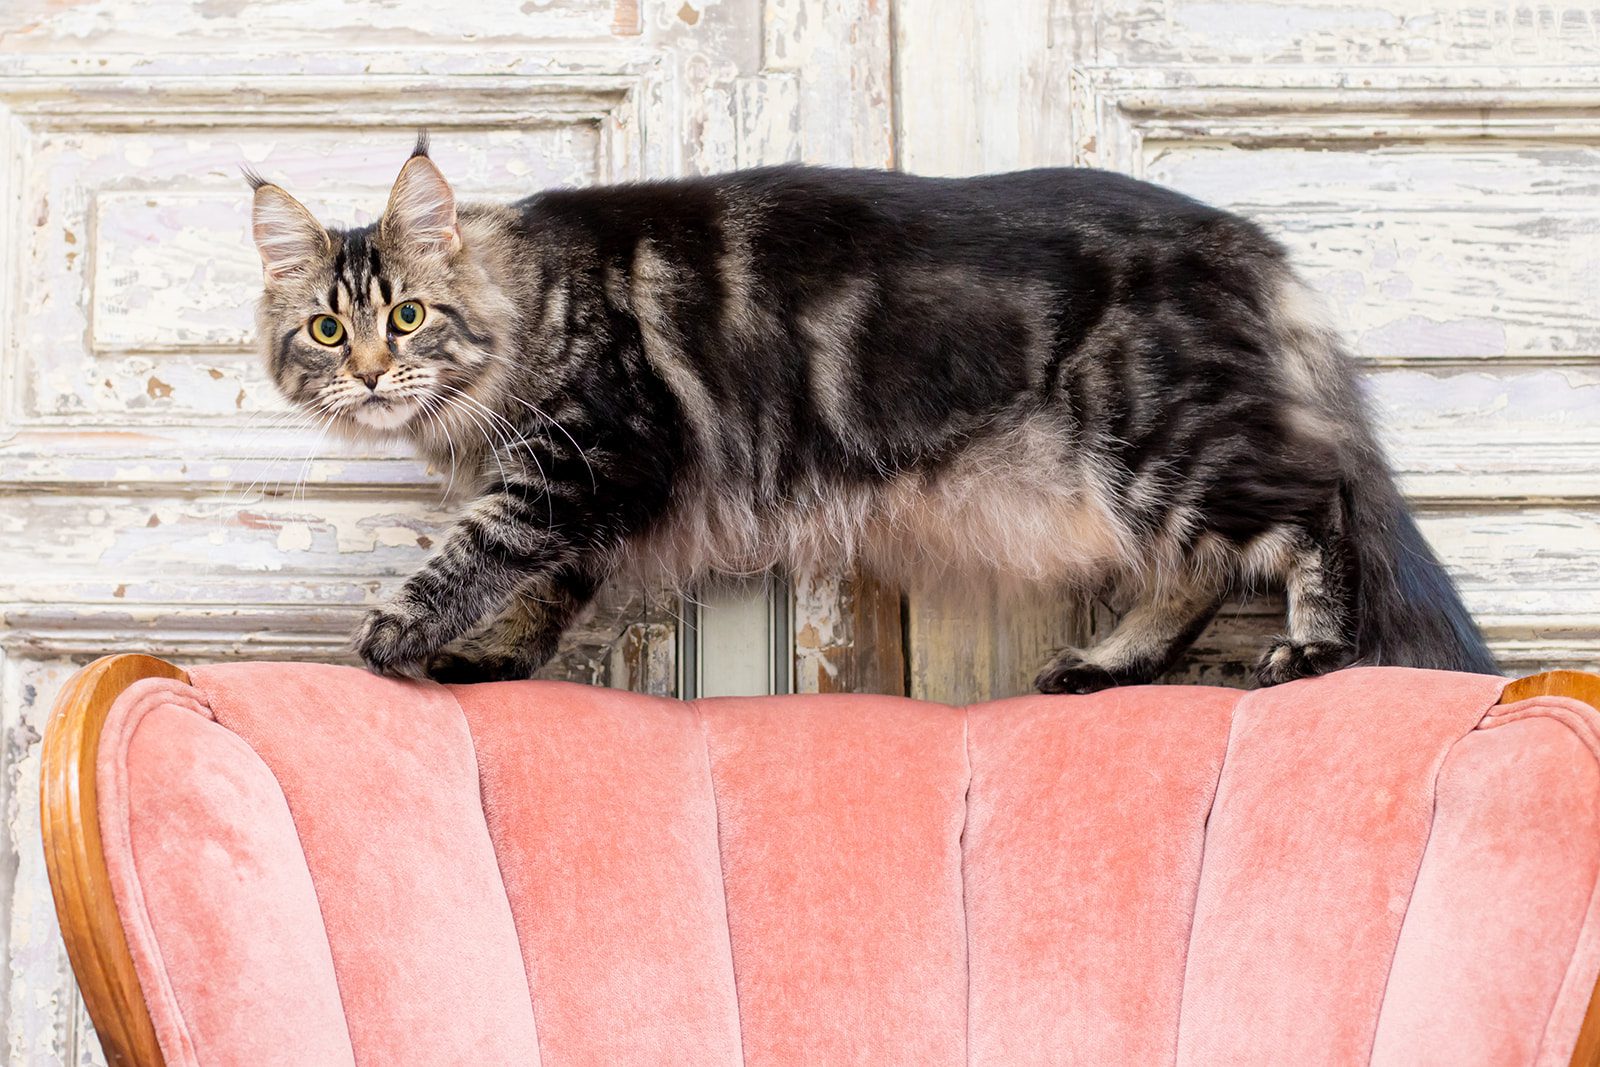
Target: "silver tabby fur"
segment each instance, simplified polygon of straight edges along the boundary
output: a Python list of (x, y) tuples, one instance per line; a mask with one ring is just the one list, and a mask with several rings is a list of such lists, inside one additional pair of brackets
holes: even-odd
[[(1491, 672), (1494, 664), (1458, 597), (1404, 508), (1372, 432), (1348, 360), (1279, 246), (1247, 221), (1127, 177), (1086, 170), (1047, 170), (958, 181), (791, 166), (680, 181), (549, 192), (504, 207), (460, 205), (421, 140), (374, 227), (327, 229), (283, 190), (256, 177), (254, 229), (267, 280), (258, 318), (265, 357), (285, 396), (354, 435), (403, 438), (475, 495), (446, 544), (354, 637), (373, 671), (457, 681), (525, 677), (541, 667), (608, 577), (638, 567), (689, 583), (704, 574), (857, 562), (896, 582), (1028, 583), (1073, 592), (1113, 590), (1131, 606), (1117, 630), (1091, 650), (1065, 649), (1039, 672), (1041, 690), (1078, 692), (1154, 679), (1176, 661), (1230, 593), (1264, 584), (1287, 589), (1287, 630), (1262, 653), (1257, 678), (1267, 685), (1360, 662)], [(396, 331), (388, 316), (400, 301), (420, 301), (427, 317), (413, 334)], [(340, 345), (319, 345), (307, 324), (331, 314), (346, 327)]]

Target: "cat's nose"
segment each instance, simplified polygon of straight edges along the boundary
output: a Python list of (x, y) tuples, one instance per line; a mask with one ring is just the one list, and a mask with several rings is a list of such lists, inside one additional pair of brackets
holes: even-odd
[(375, 391), (379, 380), (383, 375), (384, 371), (369, 371), (365, 372), (360, 372), (355, 375), (358, 379), (365, 383), (369, 389)]

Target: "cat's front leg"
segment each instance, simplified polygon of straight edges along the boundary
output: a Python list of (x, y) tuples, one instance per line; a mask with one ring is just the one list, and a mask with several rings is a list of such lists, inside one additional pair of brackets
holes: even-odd
[(525, 679), (531, 677), (554, 656), (566, 631), (588, 608), (599, 585), (599, 578), (591, 572), (570, 570), (537, 578), (523, 585), (490, 623), (456, 641), (429, 662), (426, 674), (442, 683), (468, 683)]
[(503, 486), (474, 502), (436, 555), (406, 582), (394, 600), (369, 612), (352, 638), (357, 654), (374, 673), (400, 677), (426, 677), (429, 664), (452, 642), (502, 608), (519, 587), (543, 577), (577, 569), (588, 548), (590, 525), (576, 522), (551, 522), (542, 500), (536, 505), (524, 486)]

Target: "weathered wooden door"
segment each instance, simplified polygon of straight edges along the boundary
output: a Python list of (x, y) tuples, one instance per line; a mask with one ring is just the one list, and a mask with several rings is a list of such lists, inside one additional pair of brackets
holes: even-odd
[[(1118, 169), (1236, 209), (1264, 223), (1292, 247), (1311, 282), (1327, 297), (1366, 371), (1385, 435), (1428, 537), (1456, 575), (1508, 672), (1600, 664), (1600, 66), (1600, 4), (1466, 0), (1246, 0), (1222, 5), (1204, 0), (900, 0), (896, 7), (898, 150), (907, 170), (961, 174), (1070, 162)], [(909, 604), (910, 678), (918, 695), (967, 699), (993, 682), (1013, 687), (1060, 622), (1053, 604), (983, 620), (987, 641), (973, 641), (969, 608), (928, 599)], [(1258, 602), (1225, 614), (1202, 640), (1188, 674), (1234, 683), (1277, 623), (1277, 603)]]
[[(283, 411), (248, 344), (260, 269), (249, 241), (243, 164), (281, 182), (331, 217), (360, 221), (377, 211), (419, 125), (432, 130), (436, 158), (466, 197), (516, 197), (546, 186), (701, 172), (798, 158), (884, 167), (891, 162), (887, 6), (875, 0), (486, 0), (470, 4), (173, 0), (14, 0), (0, 8), (0, 668), (5, 836), (0, 852), (5, 1059), (18, 1065), (93, 1062), (99, 1054), (77, 1002), (56, 930), (37, 834), (37, 743), (50, 702), (64, 677), (87, 656), (135, 648), (189, 663), (229, 657), (345, 658), (345, 636), (361, 609), (424, 558), (449, 521), (439, 481), (403, 455), (319, 444), (317, 430)], [(657, 589), (618, 589), (552, 670), (554, 675), (670, 693), (679, 686), (679, 604)], [(716, 644), (694, 649), (703, 674), (726, 675)]]
[[(0, 11), (0, 797), (7, 823), (0, 849), (5, 1055), (16, 1064), (98, 1061), (58, 943), (37, 838), (37, 739), (58, 684), (85, 656), (134, 647), (188, 662), (236, 656), (338, 658), (357, 613), (422, 559), (449, 521), (435, 478), (399, 454), (355, 454), (287, 421), (246, 344), (258, 266), (248, 244), (242, 162), (284, 182), (320, 210), (355, 220), (376, 211), (418, 124), (432, 128), (438, 159), (466, 195), (514, 196), (541, 185), (696, 172), (788, 159), (959, 173), (1081, 161), (1144, 175), (1254, 214), (1291, 242), (1365, 358), (1407, 486), (1510, 669), (1600, 664), (1600, 275), (1600, 74), (1600, 8), (1589, 2), (1239, 0), (493, 0), (448, 8), (418, 0), (372, 5), (349, 0), (14, 0)], [(657, 691), (868, 689), (964, 701), (1021, 689), (1046, 650), (1094, 625), (1095, 611), (1043, 595), (1022, 606), (901, 597), (860, 576), (806, 575), (703, 595), (703, 608), (651, 589), (619, 589), (553, 669), (557, 675)], [(1207, 637), (1193, 674), (1230, 681), (1271, 622), (1261, 605), (1230, 614)]]

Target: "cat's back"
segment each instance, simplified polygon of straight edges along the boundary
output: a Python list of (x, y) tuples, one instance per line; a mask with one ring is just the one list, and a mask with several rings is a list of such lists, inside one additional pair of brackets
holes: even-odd
[(934, 177), (882, 170), (786, 165), (736, 172), (710, 179), (709, 183), (745, 197), (825, 210), (841, 205), (852, 205), (892, 214), (969, 214), (979, 216), (1020, 217), (1072, 215), (1102, 223), (1168, 222), (1178, 225), (1205, 225), (1237, 218), (1171, 189), (1114, 172), (1089, 168), (1055, 167), (967, 177)]
[(767, 237), (813, 242), (835, 235), (858, 239), (864, 234), (883, 234), (914, 245), (960, 237), (976, 243), (1066, 231), (1093, 243), (1135, 240), (1171, 241), (1220, 234), (1236, 249), (1276, 257), (1280, 248), (1248, 220), (1164, 187), (1110, 171), (1087, 168), (1047, 168), (963, 178), (920, 176), (893, 171), (782, 164), (701, 177), (616, 184), (543, 192), (517, 205), (530, 216), (576, 224), (603, 242), (669, 237), (682, 241), (703, 234), (709, 239), (732, 225), (759, 228)]

